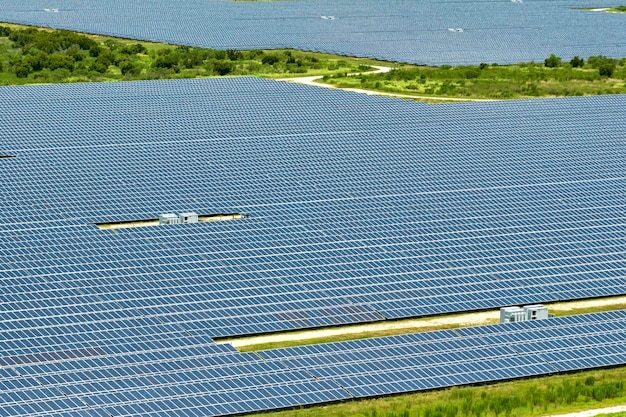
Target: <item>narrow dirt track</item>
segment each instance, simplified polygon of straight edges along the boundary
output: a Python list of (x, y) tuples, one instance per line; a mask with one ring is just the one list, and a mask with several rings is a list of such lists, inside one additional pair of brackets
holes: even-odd
[[(317, 82), (319, 80), (323, 78), (323, 76), (309, 76), (307, 77), (298, 77), (278, 79), (277, 81), (283, 81), (324, 88), (335, 89), (370, 95), (374, 95), (412, 99), (423, 100), (465, 102), (479, 102), (494, 101), (496, 100), (480, 99), (472, 99), (458, 98), (425, 96), (411, 95), (396, 93), (383, 92), (368, 90), (353, 88), (344, 88), (338, 87), (328, 84)], [(385, 73), (391, 71), (392, 67), (376, 66), (371, 66), (377, 70), (363, 73), (362, 74), (366, 74)], [(362, 73), (356, 73), (352, 74), (348, 74), (348, 76), (354, 76), (359, 75)]]
[(588, 410), (577, 412), (565, 414), (555, 415), (549, 417), (593, 417), (597, 415), (604, 414), (612, 414), (617, 413), (626, 412), (626, 405), (622, 406), (617, 406)]

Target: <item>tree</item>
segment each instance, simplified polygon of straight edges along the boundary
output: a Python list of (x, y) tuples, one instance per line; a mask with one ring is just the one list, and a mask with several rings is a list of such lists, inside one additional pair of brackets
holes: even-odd
[(545, 67), (547, 67), (552, 68), (560, 66), (561, 62), (561, 58), (555, 55), (556, 54), (552, 54), (544, 61)]
[(120, 51), (120, 53), (127, 55), (144, 54), (148, 51), (147, 50), (142, 44), (136, 43), (137, 44), (128, 45), (124, 46)]
[(69, 71), (73, 71), (74, 67), (75, 60), (70, 56), (55, 53), (48, 56), (48, 68), (53, 71), (57, 69), (65, 68)]
[(96, 61), (88, 68), (90, 69), (88, 70), (97, 72), (101, 74), (105, 73), (108, 69), (108, 65), (105, 65), (104, 63), (97, 61)]
[(115, 56), (111, 51), (106, 49), (102, 49), (97, 57), (96, 62), (107, 67), (113, 64), (115, 60)]
[(277, 55), (273, 54), (267, 54), (269, 55), (264, 55), (261, 60), (261, 62), (265, 65), (272, 65), (280, 61), (280, 59)]
[(232, 61), (236, 61), (242, 59), (243, 59), (243, 53), (239, 51), (230, 49), (229, 48), (226, 52), (228, 59)]
[(174, 53), (169, 53), (159, 57), (155, 60), (154, 65), (157, 68), (161, 68), (170, 69), (179, 64), (179, 58), (178, 54)]
[(45, 68), (47, 68), (49, 64), (48, 55), (40, 51), (30, 55), (23, 57), (23, 63), (31, 67), (33, 71), (40, 71)]
[(123, 76), (124, 75), (136, 75), (140, 72), (140, 68), (131, 62), (127, 60), (122, 60), (118, 65)]
[(570, 62), (570, 63), (573, 68), (582, 67), (583, 67), (584, 63), (584, 60), (581, 58), (577, 56), (575, 56)]

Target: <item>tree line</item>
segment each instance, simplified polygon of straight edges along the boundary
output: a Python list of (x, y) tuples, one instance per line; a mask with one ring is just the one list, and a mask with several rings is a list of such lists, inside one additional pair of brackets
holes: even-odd
[(348, 71), (356, 69), (355, 64), (340, 60), (321, 58), (312, 53), (285, 50), (275, 51), (252, 50), (248, 51), (228, 50), (216, 50), (204, 48), (155, 44), (98, 38), (64, 30), (48, 30), (33, 28), (13, 28), (0, 25), (0, 83), (46, 82), (93, 81), (139, 79), (188, 78), (207, 76), (274, 74), (304, 74), (312, 70), (331, 71), (341, 69)]

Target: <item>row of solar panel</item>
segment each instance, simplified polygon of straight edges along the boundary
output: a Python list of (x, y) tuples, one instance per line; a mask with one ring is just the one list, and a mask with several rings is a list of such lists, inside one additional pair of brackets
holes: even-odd
[[(553, 52), (564, 57), (599, 55), (624, 57), (622, 20), (618, 17), (607, 13), (595, 13), (576, 10), (580, 5), (565, 1), (538, 2), (496, 1), (480, 2), (469, 0), (451, 3), (431, 1), (417, 3), (395, 1), (390, 4), (370, 0), (360, 1), (354, 0), (331, 4), (324, 1), (309, 1), (305, 4), (295, 2), (264, 5), (218, 1), (187, 0), (177, 3), (177, 7), (164, 0), (155, 1), (148, 7), (131, 7), (121, 0), (77, 2), (64, 7), (52, 8), (50, 2), (41, 0), (25, 4), (8, 0), (1, 0), (0, 5), (0, 20), (46, 27), (54, 27), (128, 38), (224, 49), (264, 49), (291, 48), (422, 64), (477, 64), (481, 61), (506, 63), (544, 59)], [(584, 7), (606, 7), (601, 0), (589, 0)]]
[(362, 397), (444, 387), (455, 385), (583, 369), (591, 367), (621, 365), (626, 363), (626, 310), (591, 315), (577, 316), (496, 326), (474, 327), (428, 333), (272, 350), (259, 352), (266, 360), (278, 361), (292, 369), (308, 371), (318, 379), (337, 383), (357, 397)]
[[(0, 88), (0, 96), (11, 100), (12, 106), (0, 115), (3, 147), (20, 156), (0, 162), (5, 181), (0, 192), (0, 278), (4, 333), (30, 329), (40, 336), (28, 342), (28, 354), (49, 342), (46, 330), (60, 343), (77, 328), (81, 333), (92, 331), (84, 322), (103, 324), (107, 316), (126, 317), (127, 309), (191, 331), (215, 337), (496, 307), (504, 305), (619, 294), (625, 289), (622, 236), (624, 220), (625, 150), (619, 139), (626, 127), (618, 115), (626, 109), (624, 97), (584, 98), (436, 106), (315, 89), (271, 81), (237, 78), (226, 80), (190, 80), (109, 84)], [(152, 217), (164, 212), (192, 210), (199, 212), (239, 211), (252, 214), (246, 221), (105, 231), (85, 223)], [(216, 141), (214, 128), (241, 132)], [(234, 95), (238, 101), (225, 107), (231, 112), (212, 113)], [(262, 123), (272, 133), (260, 139), (256, 131)], [(25, 138), (24, 125), (34, 132)]]
[[(182, 337), (166, 348), (157, 343), (168, 333), (153, 332), (143, 351), (121, 340), (113, 347), (105, 346), (72, 353), (53, 351), (36, 359), (33, 355), (3, 359), (0, 375), (0, 415), (12, 416), (31, 415), (49, 416), (73, 412), (85, 416), (224, 415), (336, 401), (340, 400), (555, 373), (564, 371), (626, 364), (626, 310), (504, 325), (485, 326), (265, 351), (255, 353), (238, 353), (228, 344), (216, 345), (209, 341)], [(139, 326), (130, 333), (144, 334)]]

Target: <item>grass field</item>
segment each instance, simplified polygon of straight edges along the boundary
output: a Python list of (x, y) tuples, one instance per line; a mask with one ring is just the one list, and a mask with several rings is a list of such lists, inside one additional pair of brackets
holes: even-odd
[(626, 59), (618, 60), (599, 56), (573, 63), (557, 60), (544, 63), (522, 63), (515, 65), (493, 65), (424, 67), (400, 68), (384, 74), (365, 74), (358, 76), (337, 75), (324, 77), (322, 81), (341, 88), (356, 88), (393, 93), (421, 96), (484, 99), (509, 99), (543, 97), (575, 96), (626, 93)]
[(347, 401), (343, 403), (287, 411), (256, 414), (265, 417), (345, 417), (349, 416), (370, 417), (532, 417), (557, 414), (626, 404), (626, 367), (605, 370), (599, 370), (497, 383), (489, 385), (457, 387), (429, 392), (415, 393), (372, 399)]

